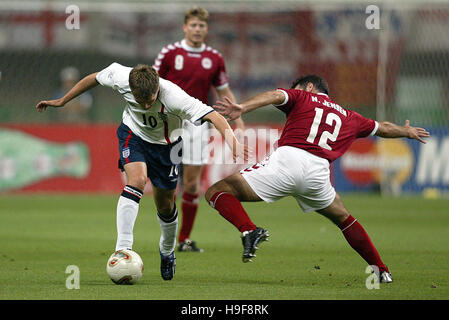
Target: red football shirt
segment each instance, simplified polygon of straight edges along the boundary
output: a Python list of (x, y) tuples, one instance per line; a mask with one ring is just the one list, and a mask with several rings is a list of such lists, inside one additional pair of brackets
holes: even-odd
[(355, 139), (372, 135), (377, 131), (378, 125), (376, 121), (363, 117), (359, 113), (349, 110), (343, 108), (334, 102), (325, 94), (320, 93), (316, 94), (302, 90), (290, 89), (284, 89), (278, 88), (285, 93), (286, 98), (283, 104), (275, 106), (286, 113), (287, 119), (280, 138), (278, 141), (278, 146), (291, 146), (299, 148), (318, 156), (326, 159), (331, 162), (343, 155)]
[(212, 86), (216, 87), (217, 89), (224, 88), (228, 85), (229, 78), (226, 72), (224, 60), (220, 53), (212, 48), (204, 44), (199, 48), (194, 48), (187, 45), (185, 40), (169, 45), (163, 48), (155, 61), (153, 67), (158, 71), (159, 76), (176, 84), (190, 95), (202, 101), (203, 103), (208, 104), (209, 91)]

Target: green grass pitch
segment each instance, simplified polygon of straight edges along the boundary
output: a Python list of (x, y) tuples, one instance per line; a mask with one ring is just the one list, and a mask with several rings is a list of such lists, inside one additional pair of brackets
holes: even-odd
[[(272, 204), (250, 203), (243, 204), (256, 224), (268, 229), (271, 234), (270, 241), (262, 244), (253, 263), (241, 263), (242, 246), (238, 231), (202, 200), (192, 236), (204, 250), (204, 253), (177, 253), (176, 275), (172, 281), (164, 281), (160, 278), (158, 244), (160, 231), (152, 198), (147, 195), (142, 200), (134, 231), (134, 248), (141, 256), (146, 267), (141, 281), (134, 286), (119, 286), (112, 283), (105, 272), (106, 261), (114, 249), (116, 236), (115, 213), (118, 196), (94, 195), (63, 196), (33, 195), (0, 195), (0, 241), (1, 245), (0, 300), (54, 299), (87, 300), (93, 299), (218, 300), (258, 300), (361, 299), (437, 300), (449, 298), (449, 212), (447, 199), (425, 199), (418, 197), (384, 198), (368, 195), (341, 195), (347, 208), (364, 226), (394, 276), (394, 282), (369, 291), (366, 286), (366, 263), (349, 246), (338, 228), (317, 213), (304, 214), (291, 197)], [(80, 289), (66, 289), (66, 267), (74, 264), (80, 269)]]

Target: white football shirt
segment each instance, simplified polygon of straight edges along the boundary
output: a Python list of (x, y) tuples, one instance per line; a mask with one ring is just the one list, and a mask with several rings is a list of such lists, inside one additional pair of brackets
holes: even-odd
[(159, 82), (160, 88), (156, 102), (147, 110), (140, 106), (136, 101), (129, 86), (129, 75), (132, 68), (121, 65), (117, 63), (113, 63), (98, 73), (96, 79), (100, 85), (110, 87), (117, 91), (122, 95), (126, 102), (122, 118), (122, 122), (130, 128), (132, 132), (147, 142), (158, 144), (167, 144), (175, 142), (182, 135), (182, 120), (187, 120), (193, 123), (201, 119), (206, 115), (214, 110), (214, 109), (189, 95), (177, 85), (167, 80), (160, 78)]

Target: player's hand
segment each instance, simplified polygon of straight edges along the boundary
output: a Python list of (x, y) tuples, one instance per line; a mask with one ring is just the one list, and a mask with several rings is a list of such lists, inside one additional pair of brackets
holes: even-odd
[(63, 107), (64, 105), (63, 101), (61, 99), (57, 99), (55, 100), (41, 101), (36, 105), (36, 109), (40, 112), (46, 111), (47, 107)]
[(425, 129), (424, 128), (414, 127), (410, 126), (410, 121), (408, 120), (406, 120), (404, 127), (408, 132), (408, 138), (411, 139), (415, 139), (421, 142), (421, 143), (425, 143), (427, 142), (421, 138), (425, 138), (430, 137), (430, 133)]
[(224, 100), (218, 100), (214, 106), (213, 107), (214, 109), (229, 120), (234, 120), (240, 117), (242, 113), (242, 106), (236, 103), (233, 103), (228, 97), (224, 97)]

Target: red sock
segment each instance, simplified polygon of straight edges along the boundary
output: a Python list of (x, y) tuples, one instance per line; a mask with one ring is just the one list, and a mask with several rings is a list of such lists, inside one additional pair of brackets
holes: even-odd
[(189, 238), (192, 230), (197, 211), (198, 207), (198, 202), (199, 194), (192, 194), (184, 192), (182, 196), (181, 211), (182, 209), (182, 223), (179, 235), (178, 241), (180, 243)]
[(343, 234), (350, 245), (354, 250), (358, 252), (361, 257), (370, 265), (374, 265), (379, 268), (379, 272), (388, 271), (387, 267), (385, 266), (380, 257), (377, 250), (371, 241), (368, 235), (362, 226), (355, 218), (350, 215), (343, 223), (339, 226)]
[(237, 198), (230, 194), (225, 192), (217, 192), (211, 197), (210, 202), (211, 206), (217, 210), (224, 218), (230, 222), (241, 232), (255, 230), (257, 227), (252, 222), (248, 215)]

